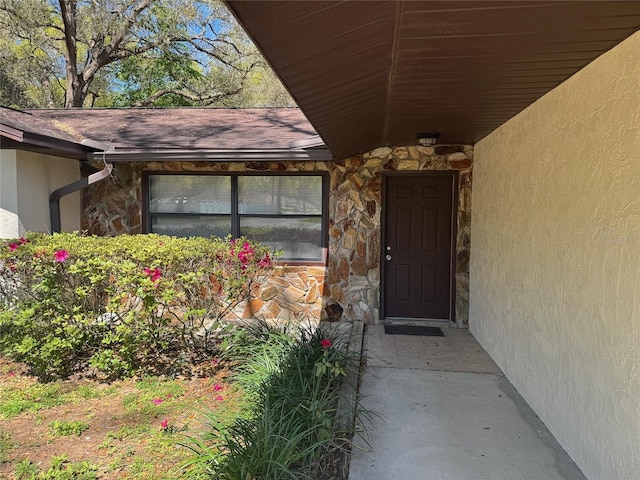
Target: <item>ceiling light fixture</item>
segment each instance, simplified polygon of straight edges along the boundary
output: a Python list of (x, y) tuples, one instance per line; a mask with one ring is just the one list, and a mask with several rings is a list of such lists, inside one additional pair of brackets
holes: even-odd
[(422, 146), (430, 146), (434, 145), (437, 141), (439, 136), (438, 133), (421, 133), (417, 135), (417, 142)]

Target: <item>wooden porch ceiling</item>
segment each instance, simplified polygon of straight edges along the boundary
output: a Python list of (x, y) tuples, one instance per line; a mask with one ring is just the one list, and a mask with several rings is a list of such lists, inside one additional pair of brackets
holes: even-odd
[(227, 4), (261, 50), (319, 134), (336, 157), (342, 158), (380, 146), (415, 144), (418, 132), (439, 132), (441, 143), (475, 143), (550, 90), (640, 28), (640, 2), (636, 1), (326, 1), (269, 1), (226, 0)]

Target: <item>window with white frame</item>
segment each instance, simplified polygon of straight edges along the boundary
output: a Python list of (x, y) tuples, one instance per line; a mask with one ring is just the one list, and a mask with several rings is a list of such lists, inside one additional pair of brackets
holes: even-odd
[(175, 236), (244, 236), (268, 245), (274, 249), (283, 251), (282, 258), (286, 260), (316, 262), (322, 261), (325, 244), (326, 193), (327, 177), (321, 174), (276, 175), (218, 174), (205, 175), (197, 174), (167, 174), (147, 173), (145, 177), (146, 205), (145, 225), (146, 231)]

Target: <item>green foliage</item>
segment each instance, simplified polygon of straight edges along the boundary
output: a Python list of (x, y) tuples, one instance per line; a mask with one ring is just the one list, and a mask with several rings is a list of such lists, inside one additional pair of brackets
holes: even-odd
[(71, 463), (66, 455), (62, 455), (53, 458), (49, 467), (46, 471), (41, 471), (34, 463), (27, 459), (18, 464), (14, 472), (17, 480), (94, 480), (98, 478), (97, 473), (98, 467), (88, 462)]
[(126, 395), (122, 398), (125, 412), (149, 419), (164, 415), (169, 408), (171, 403), (185, 393), (184, 387), (179, 381), (173, 380), (161, 380), (150, 378), (137, 383), (137, 391)]
[(65, 403), (65, 397), (60, 394), (60, 386), (57, 384), (43, 384), (37, 383), (23, 389), (17, 389), (12, 386), (0, 386), (0, 417), (5, 418), (11, 418), (16, 416), (25, 411), (36, 412), (40, 410), (57, 406)]
[(17, 465), (14, 473), (17, 480), (28, 480), (37, 478), (37, 475), (39, 471), (38, 467), (34, 463), (27, 459), (25, 459)]
[(4, 431), (0, 430), (0, 464), (7, 463), (8, 459), (9, 452), (15, 447), (15, 445), (11, 438), (10, 434)]
[(68, 421), (59, 421), (57, 420), (52, 422), (50, 426), (52, 436), (62, 437), (71, 436), (79, 436), (85, 431), (89, 429), (89, 425), (87, 422), (78, 420)]
[(59, 383), (34, 383), (29, 385), (22, 385), (18, 388), (11, 384), (0, 386), (0, 418), (8, 419), (16, 416), (23, 412), (35, 412), (69, 403), (78, 403), (84, 400), (100, 398), (111, 395), (116, 391), (114, 387), (104, 388), (96, 388), (95, 386), (81, 385), (65, 392)]
[[(106, 2), (83, 0), (3, 0), (0, 4), (0, 97), (2, 104), (15, 107), (152, 106), (212, 105), (221, 106), (292, 106), (293, 102), (226, 7), (219, 0), (153, 0), (149, 2), (135, 2), (131, 0), (113, 0)], [(63, 5), (69, 14), (65, 23), (62, 11)]]
[(116, 378), (152, 370), (170, 353), (174, 369), (181, 369), (180, 358), (215, 353), (221, 338), (232, 328), (222, 322), (238, 303), (249, 297), (257, 285), (270, 271), (272, 254), (267, 248), (244, 239), (194, 238), (187, 239), (153, 235), (106, 237), (87, 237), (76, 234), (32, 234), (26, 238), (10, 241), (0, 247), (0, 348), (6, 354), (29, 365), (35, 374), (45, 380), (62, 377), (89, 366)]
[[(336, 409), (340, 394), (340, 384), (349, 356), (346, 342), (329, 328), (311, 329), (303, 328), (283, 330), (260, 323), (235, 339), (240, 341), (231, 351), (243, 358), (236, 379), (251, 395), (252, 405), (247, 414), (239, 417), (230, 425), (223, 425), (215, 412), (208, 413), (208, 420), (211, 430), (210, 434), (189, 444), (196, 454), (186, 466), (196, 476), (206, 474), (208, 478), (235, 480), (259, 478), (265, 480), (317, 478), (319, 464), (324, 455), (339, 447), (340, 441), (353, 433), (339, 430), (336, 423)], [(325, 361), (338, 367), (334, 370), (328, 368), (318, 375), (318, 366)]]

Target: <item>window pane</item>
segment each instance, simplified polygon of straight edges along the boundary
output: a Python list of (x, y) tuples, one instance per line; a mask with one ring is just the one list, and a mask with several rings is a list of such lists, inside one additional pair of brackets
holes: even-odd
[(283, 259), (296, 260), (305, 260), (322, 261), (322, 239), (321, 218), (317, 217), (299, 218), (256, 218), (242, 216), (240, 220), (240, 234), (265, 244), (276, 250), (284, 250)]
[(194, 236), (209, 237), (211, 236), (224, 237), (231, 233), (231, 220), (229, 216), (190, 216), (168, 215), (153, 215), (151, 218), (151, 231), (155, 233), (180, 237), (189, 237)]
[(165, 175), (152, 175), (150, 179), (150, 195), (149, 208), (151, 213), (206, 213), (229, 214), (231, 210), (231, 179), (227, 176)]
[(239, 198), (239, 214), (299, 214), (322, 215), (322, 176), (240, 176), (238, 180)]

